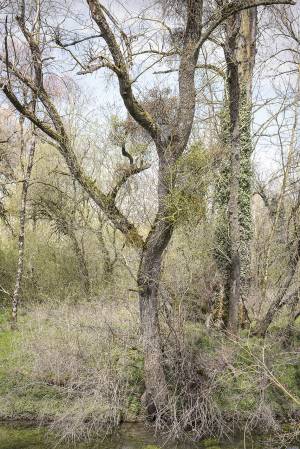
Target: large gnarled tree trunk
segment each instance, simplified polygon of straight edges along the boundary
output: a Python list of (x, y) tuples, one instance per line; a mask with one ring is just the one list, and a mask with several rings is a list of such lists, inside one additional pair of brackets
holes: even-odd
[[(163, 254), (171, 238), (173, 231), (173, 226), (168, 216), (168, 194), (171, 192), (170, 177), (171, 170), (174, 175), (174, 167), (171, 161), (168, 165), (163, 156), (160, 159), (158, 179), (158, 210), (157, 215), (144, 245), (142, 252), (138, 275), (139, 296), (141, 327), (143, 339), (144, 355), (144, 371), (146, 390), (145, 404), (150, 416), (155, 415), (158, 411), (167, 413), (166, 407), (168, 395), (168, 388), (165, 376), (161, 343), (159, 320), (159, 286)], [(164, 152), (172, 150), (168, 145), (163, 150)], [(163, 155), (160, 148), (159, 154)]]

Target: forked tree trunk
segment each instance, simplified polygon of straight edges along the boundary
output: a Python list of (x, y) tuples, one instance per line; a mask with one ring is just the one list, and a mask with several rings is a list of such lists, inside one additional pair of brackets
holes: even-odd
[[(20, 293), (23, 275), (24, 267), (25, 234), (26, 215), (27, 199), (28, 192), (30, 181), (34, 160), (35, 151), (36, 145), (36, 138), (33, 134), (32, 139), (29, 151), (28, 162), (26, 170), (24, 174), (24, 179), (22, 187), (21, 200), (21, 204), (19, 214), (19, 224), (18, 255), (18, 261), (15, 285), (12, 302), (12, 327), (13, 329), (17, 327), (18, 309), (20, 298)], [(22, 132), (21, 140), (24, 144), (24, 139), (23, 132), (22, 128), (23, 124), (21, 124), (21, 134)], [(24, 148), (21, 149), (23, 152)]]
[(146, 390), (145, 405), (150, 418), (160, 415), (167, 415), (168, 387), (164, 370), (163, 355), (161, 344), (160, 328), (159, 323), (159, 303), (158, 293), (161, 271), (163, 253), (167, 246), (171, 238), (173, 229), (167, 218), (167, 207), (166, 202), (168, 191), (166, 186), (167, 182), (162, 169), (160, 167), (158, 192), (159, 202), (159, 210), (155, 221), (143, 247), (141, 259), (138, 274), (139, 299), (141, 328), (142, 333), (144, 356), (144, 377)]

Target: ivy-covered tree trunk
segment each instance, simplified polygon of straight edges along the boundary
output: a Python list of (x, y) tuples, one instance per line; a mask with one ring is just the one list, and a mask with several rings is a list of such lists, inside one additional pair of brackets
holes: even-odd
[(240, 248), (241, 264), (241, 296), (246, 299), (248, 297), (250, 285), (251, 242), (252, 236), (252, 223), (251, 204), (253, 179), (252, 156), (253, 149), (252, 140), (252, 97), (253, 73), (255, 64), (257, 25), (257, 8), (252, 8), (241, 12), (240, 43), (238, 50), (238, 55), (240, 78), (240, 135), (241, 155), (240, 186), (239, 193), (240, 215), (241, 249)]
[(216, 256), (219, 267), (223, 275), (224, 284), (221, 305), (221, 314), (225, 327), (234, 333), (236, 333), (242, 318), (239, 313), (243, 306), (241, 299), (248, 297), (250, 277), (250, 246), (252, 231), (251, 206), (252, 186), (252, 167), (251, 158), (252, 152), (251, 129), (252, 122), (251, 115), (253, 69), (255, 61), (255, 50), (257, 19), (256, 7), (239, 13), (227, 21), (226, 26), (225, 56), (227, 65), (227, 73), (226, 88), (227, 96), (222, 117), (222, 131), (223, 144), (227, 151), (226, 158), (217, 187), (218, 220), (216, 236)]
[(227, 35), (225, 47), (225, 55), (227, 67), (227, 81), (229, 116), (229, 139), (228, 143), (230, 156), (230, 169), (228, 194), (229, 193), (227, 210), (229, 247), (229, 251), (228, 294), (228, 304), (227, 329), (235, 335), (238, 331), (240, 292), (240, 235), (239, 206), (240, 170), (241, 166), (240, 161), (241, 156), (240, 139), (240, 83), (238, 67), (238, 63), (236, 59), (236, 44), (240, 22), (240, 14), (236, 14), (227, 21), (226, 27)]

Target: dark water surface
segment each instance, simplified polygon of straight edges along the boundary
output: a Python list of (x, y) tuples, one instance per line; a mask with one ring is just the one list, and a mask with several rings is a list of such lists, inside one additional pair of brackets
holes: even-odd
[[(42, 428), (20, 426), (18, 425), (4, 425), (0, 424), (0, 449), (50, 449), (54, 448), (61, 449), (68, 449), (72, 448), (81, 449), (158, 449), (162, 448), (171, 449), (200, 449), (204, 448), (213, 449), (266, 449), (264, 448), (272, 449), (272, 446), (267, 446), (262, 442), (254, 444), (253, 442), (247, 441), (245, 446), (243, 439), (238, 440), (230, 443), (219, 443), (213, 440), (206, 440), (202, 443), (192, 444), (187, 443), (173, 444), (165, 444), (156, 440), (150, 431), (145, 430), (143, 426), (135, 424), (123, 426), (120, 432), (111, 439), (99, 440), (91, 444), (78, 443), (74, 446), (70, 446), (66, 444), (59, 444)], [(300, 448), (294, 445), (293, 449), (300, 449)]]

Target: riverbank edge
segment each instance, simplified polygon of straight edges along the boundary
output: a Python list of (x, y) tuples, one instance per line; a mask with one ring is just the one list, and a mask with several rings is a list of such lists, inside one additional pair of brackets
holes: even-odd
[[(32, 416), (16, 415), (14, 416), (0, 416), (0, 425), (9, 425), (7, 426), (15, 425), (23, 427), (33, 427), (46, 428), (54, 422), (54, 417), (48, 416), (42, 418)], [(128, 419), (120, 421), (119, 425), (112, 429), (111, 433), (107, 434), (107, 438), (116, 434), (124, 426), (141, 426), (145, 431), (153, 428), (153, 424), (143, 416), (141, 416), (131, 420)], [(300, 428), (300, 412), (290, 417), (291, 421), (289, 422), (283, 420), (279, 422), (281, 426), (279, 432), (283, 434), (292, 432), (296, 427)], [(247, 421), (245, 421), (243, 426), (239, 426), (239, 429), (234, 428), (234, 431), (229, 435), (231, 436), (220, 440), (216, 437), (206, 437), (198, 441), (203, 442), (211, 440), (222, 441), (230, 441), (240, 436), (245, 434), (245, 429), (247, 425)], [(259, 432), (255, 432), (256, 438), (259, 434), (263, 438), (264, 434)], [(273, 436), (276, 437), (276, 433), (268, 433), (269, 438)], [(252, 436), (252, 432), (249, 432), (248, 436)], [(299, 425), (295, 425), (295, 421)], [(160, 436), (159, 432), (157, 436)]]

